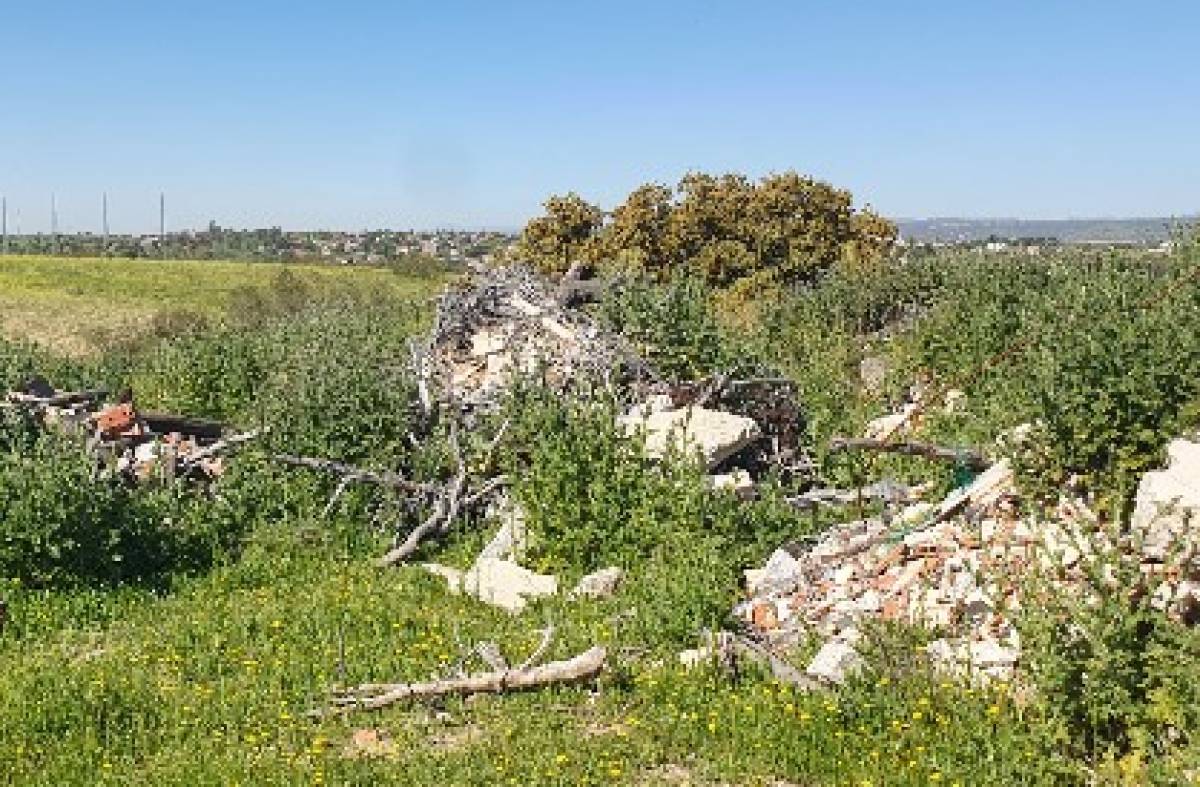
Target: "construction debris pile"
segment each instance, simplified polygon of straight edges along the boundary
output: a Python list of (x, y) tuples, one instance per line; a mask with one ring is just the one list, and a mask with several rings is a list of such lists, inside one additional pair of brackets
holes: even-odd
[(260, 436), (260, 430), (231, 436), (224, 425), (214, 421), (138, 410), (128, 390), (119, 396), (116, 403), (103, 405), (109, 394), (105, 388), (71, 392), (56, 391), (45, 379), (38, 377), (28, 381), (17, 390), (9, 392), (3, 407), (29, 412), (46, 427), (57, 428), (67, 433), (86, 436), (88, 450), (95, 460), (98, 473), (111, 473), (130, 482), (142, 482), (152, 479), (174, 479), (213, 480), (225, 472), (224, 454), (239, 445)]
[(551, 389), (564, 390), (600, 385), (613, 389), (617, 383), (649, 378), (653, 374), (623, 337), (601, 329), (585, 312), (565, 306), (558, 292), (542, 279), (525, 268), (515, 267), (477, 268), (465, 282), (446, 291), (439, 300), (432, 330), (424, 339), (411, 342), (412, 365), (419, 382), (423, 407), (429, 412), (437, 405), (468, 409), (494, 406), (516, 376), (539, 376)]
[(1099, 572), (1111, 586), (1118, 587), (1117, 565), (1140, 573), (1156, 608), (1187, 624), (1200, 618), (1200, 533), (1194, 524), (1200, 516), (1200, 443), (1178, 440), (1169, 445), (1170, 467), (1144, 476), (1130, 528), (1119, 536), (1110, 535), (1082, 501), (1064, 499), (1052, 518), (1035, 520), (1018, 516), (1012, 472), (1006, 459), (999, 461), (940, 504), (917, 503), (906, 507), (890, 525), (879, 519), (851, 522), (825, 533), (816, 543), (786, 546), (776, 551), (762, 568), (747, 572), (748, 599), (734, 612), (765, 642), (784, 647), (815, 635), (825, 642), (807, 670), (810, 677), (836, 683), (861, 662), (854, 647), (865, 621), (902, 621), (929, 627), (941, 636), (927, 646), (930, 660), (954, 672), (989, 679), (1011, 679), (1021, 659), (1021, 642), (1012, 618), (1028, 600), (1022, 597), (1031, 579), (1044, 580), (1051, 591), (1094, 600), (1097, 587), (1088, 572)]

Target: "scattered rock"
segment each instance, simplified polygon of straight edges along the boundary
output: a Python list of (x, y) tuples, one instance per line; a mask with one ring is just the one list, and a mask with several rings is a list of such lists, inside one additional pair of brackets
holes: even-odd
[(589, 574), (580, 579), (578, 583), (570, 594), (575, 597), (584, 596), (594, 598), (608, 598), (612, 596), (623, 579), (625, 574), (624, 570), (618, 567), (609, 567)]
[(372, 727), (355, 730), (343, 750), (343, 756), (349, 759), (389, 757), (398, 754), (398, 747), (387, 732)]
[(751, 499), (755, 492), (755, 484), (748, 471), (739, 468), (729, 473), (710, 476), (709, 483), (714, 490), (728, 490), (733, 492), (741, 499)]

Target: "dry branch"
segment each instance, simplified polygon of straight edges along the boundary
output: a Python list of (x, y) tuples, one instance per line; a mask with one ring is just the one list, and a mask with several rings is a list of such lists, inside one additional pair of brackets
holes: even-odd
[(588, 650), (570, 659), (552, 662), (541, 666), (497, 671), (472, 676), (406, 684), (368, 684), (335, 697), (330, 708), (312, 713), (316, 717), (343, 715), (358, 710), (374, 710), (407, 700), (419, 701), (448, 696), (462, 696), (483, 693), (499, 693), (524, 690), (557, 684), (569, 684), (593, 679), (601, 672), (606, 662), (607, 652), (603, 646), (594, 646)]
[(926, 458), (941, 461), (959, 462), (973, 470), (982, 471), (992, 464), (979, 452), (969, 449), (945, 447), (921, 442), (893, 442), (886, 439), (833, 437), (830, 441), (830, 451), (835, 452), (855, 450), (882, 451)]

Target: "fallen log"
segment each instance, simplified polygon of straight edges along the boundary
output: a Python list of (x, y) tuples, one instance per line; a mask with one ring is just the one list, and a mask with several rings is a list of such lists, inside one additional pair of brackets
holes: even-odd
[(972, 449), (945, 447), (927, 443), (909, 441), (893, 442), (886, 439), (833, 437), (829, 442), (830, 452), (859, 450), (888, 452), (921, 457), (941, 461), (957, 462), (974, 471), (982, 471), (992, 465), (981, 453)]
[(310, 715), (318, 718), (348, 714), (357, 710), (374, 710), (407, 700), (419, 701), (449, 696), (464, 696), (483, 693), (500, 693), (526, 690), (556, 684), (567, 684), (591, 680), (599, 675), (606, 663), (607, 651), (603, 646), (595, 646), (571, 659), (552, 662), (539, 666), (496, 671), (470, 676), (406, 684), (368, 684), (334, 698), (330, 708), (314, 711)]

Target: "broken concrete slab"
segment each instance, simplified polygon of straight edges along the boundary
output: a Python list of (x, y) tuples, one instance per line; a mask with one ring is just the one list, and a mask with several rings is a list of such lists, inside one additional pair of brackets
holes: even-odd
[(1139, 485), (1130, 527), (1133, 531), (1146, 534), (1147, 545), (1160, 552), (1166, 552), (1172, 540), (1191, 528), (1200, 531), (1200, 443), (1176, 438), (1167, 447), (1168, 460), (1166, 469), (1145, 473)]
[(510, 561), (495, 558), (481, 557), (462, 578), (462, 591), (485, 602), (514, 613), (523, 611), (530, 599), (557, 594), (558, 590), (558, 580), (555, 576), (538, 574)]
[(750, 418), (701, 407), (692, 406), (651, 413), (643, 416), (626, 416), (619, 419), (620, 424), (629, 435), (643, 433), (645, 438), (645, 453), (649, 458), (661, 459), (674, 450), (687, 454), (697, 454), (705, 467), (711, 469), (756, 441), (762, 434), (759, 424)]
[(498, 531), (480, 553), (479, 557), (516, 561), (523, 557), (527, 548), (528, 535), (526, 517), (522, 508), (509, 498), (505, 497), (494, 505), (489, 513), (502, 524)]
[(752, 498), (755, 492), (755, 483), (748, 471), (738, 468), (729, 473), (709, 476), (709, 485), (715, 490), (727, 490), (732, 492), (740, 499), (746, 500)]

